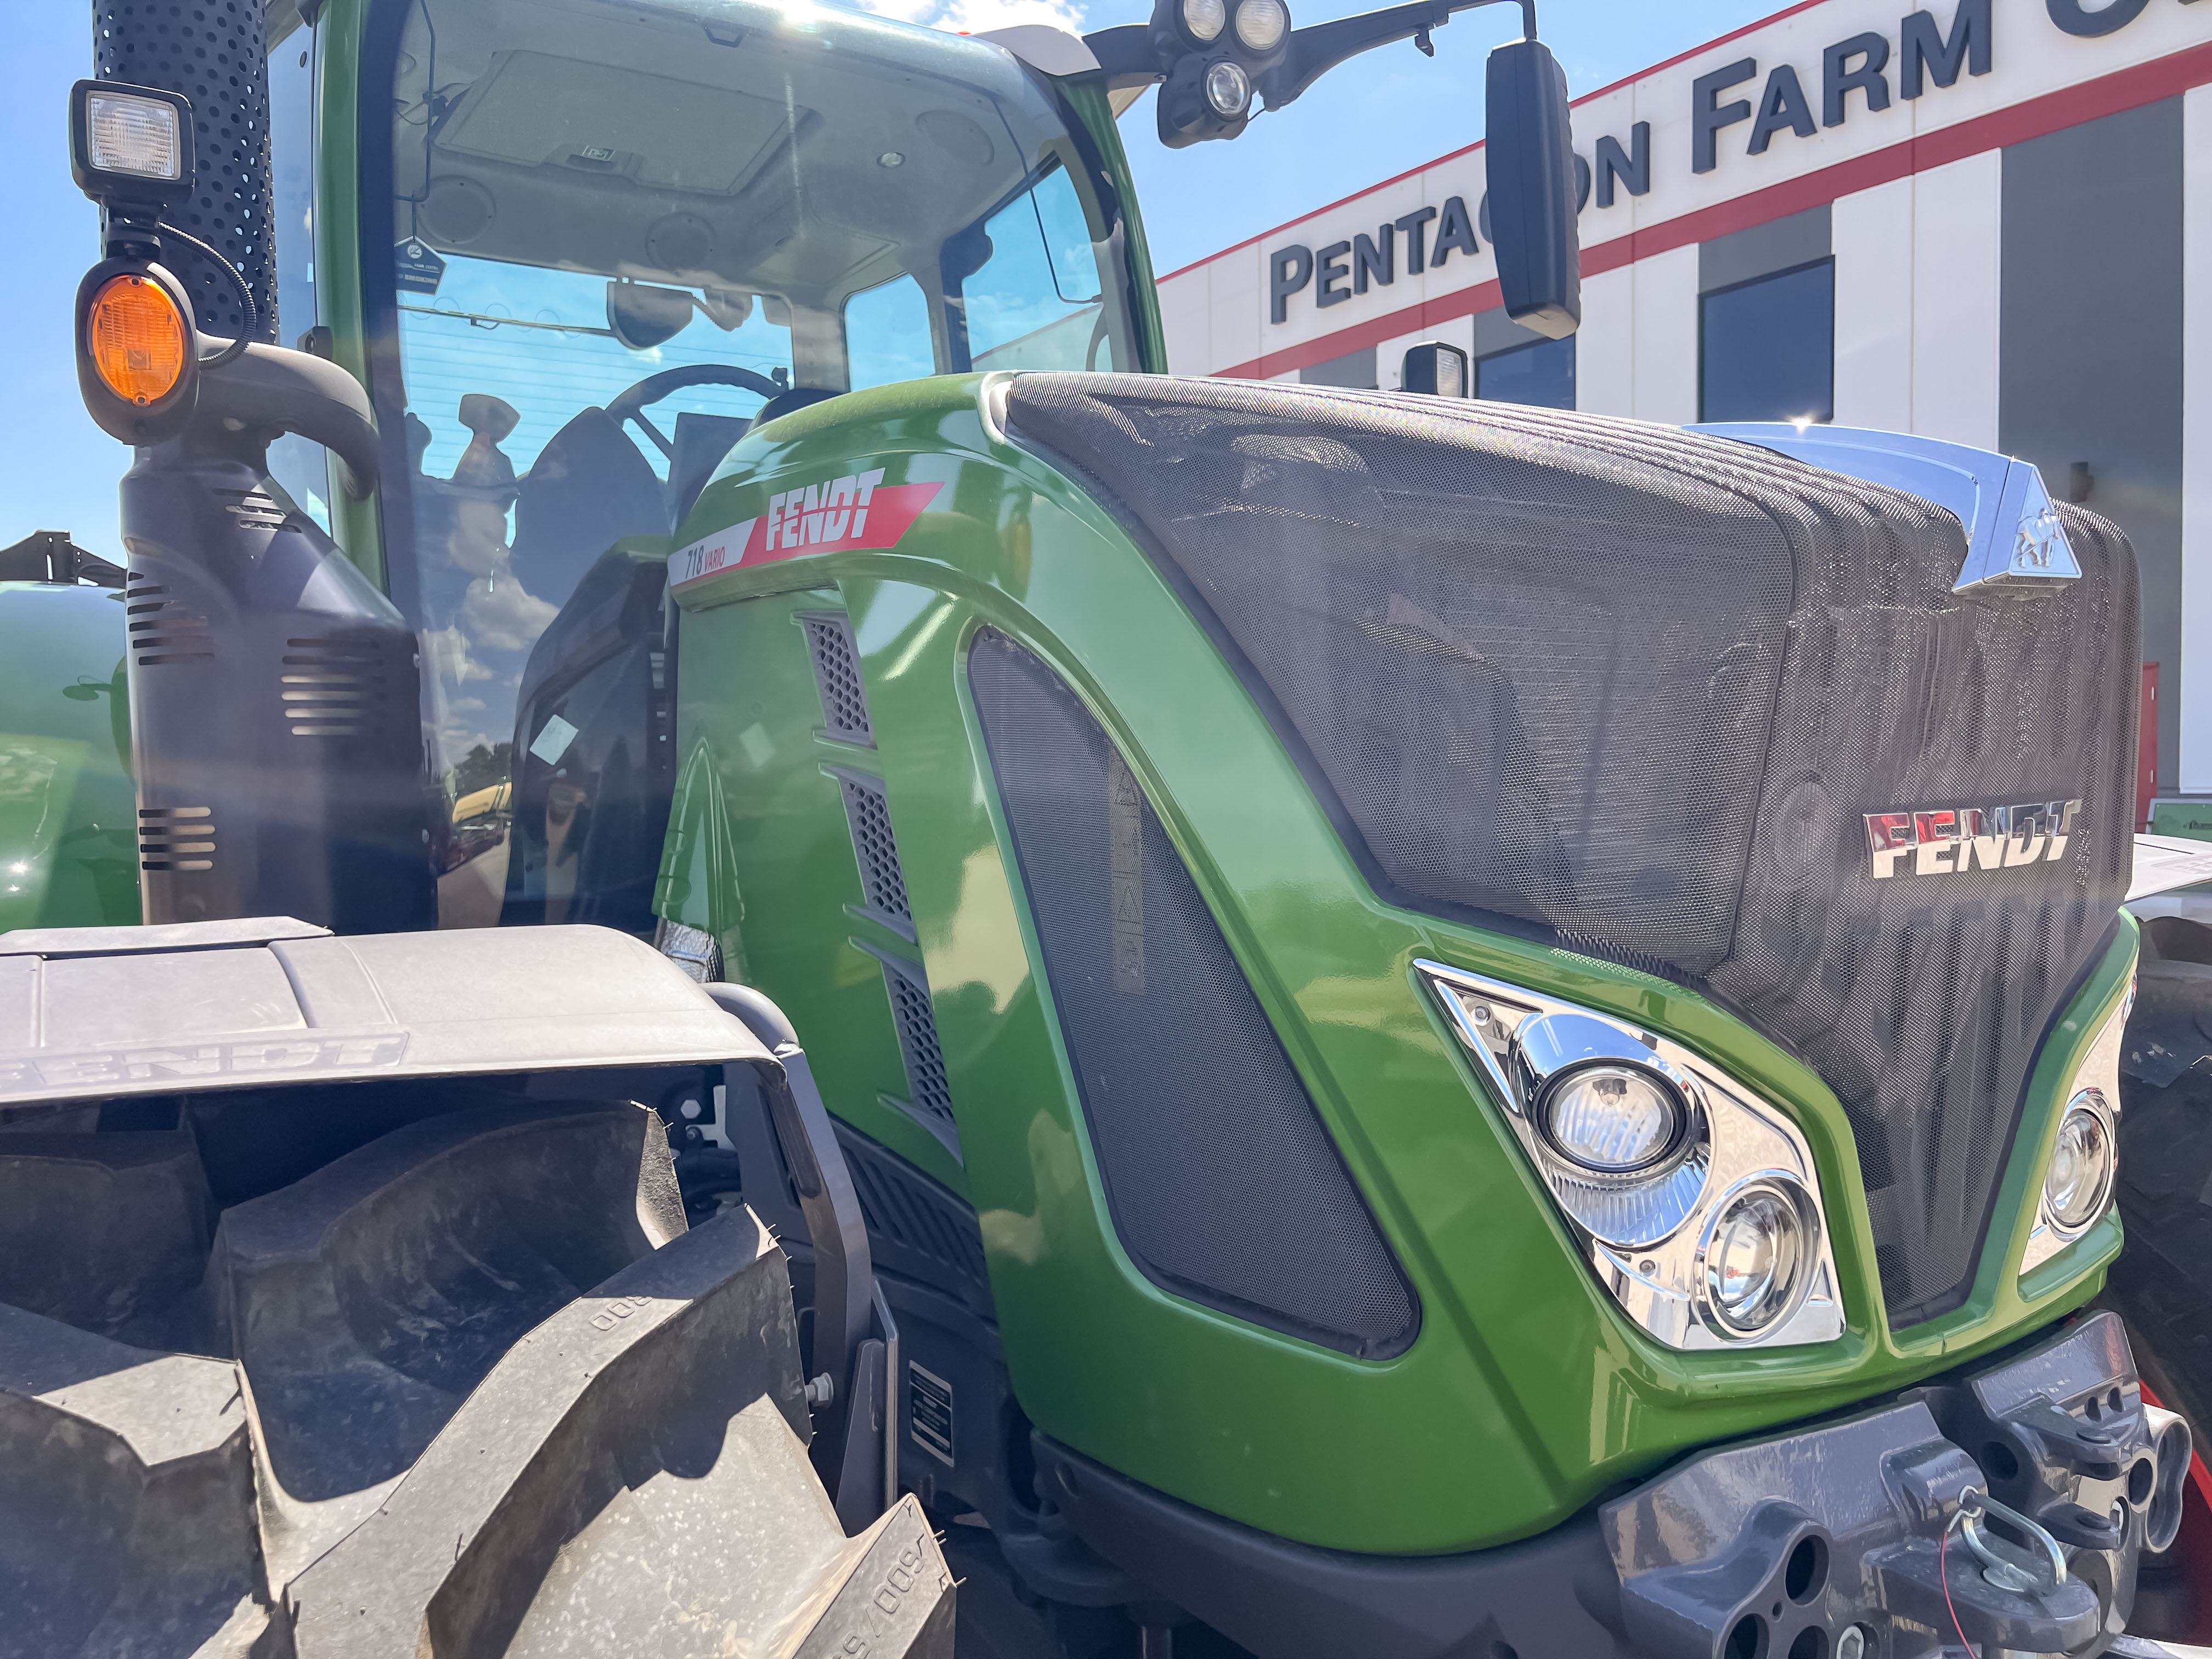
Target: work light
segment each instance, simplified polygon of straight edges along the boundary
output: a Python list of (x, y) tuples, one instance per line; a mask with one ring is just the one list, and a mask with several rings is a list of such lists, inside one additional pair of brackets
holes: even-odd
[(1226, 20), (1224, 0), (1180, 0), (1179, 15), (1184, 30), (1192, 40), (1200, 45), (1209, 44), (1220, 35)]
[(1235, 32), (1241, 43), (1252, 52), (1263, 55), (1273, 52), (1289, 29), (1289, 14), (1283, 0), (1240, 0), (1235, 14)]
[(1250, 81), (1243, 66), (1224, 58), (1208, 66), (1203, 84), (1207, 102), (1215, 113), (1225, 119), (1233, 119), (1243, 113), (1249, 101)]
[(94, 80), (77, 81), (71, 90), (70, 113), (73, 178), (88, 197), (113, 210), (158, 210), (190, 196), (195, 180), (190, 100), (166, 90)]

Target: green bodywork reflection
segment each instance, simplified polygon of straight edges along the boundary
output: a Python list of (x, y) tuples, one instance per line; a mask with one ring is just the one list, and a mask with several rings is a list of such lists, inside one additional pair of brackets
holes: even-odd
[(135, 836), (136, 795), (131, 770), (122, 594), (97, 587), (0, 582), (0, 635), (10, 641), (10, 652), (0, 668), (0, 929), (136, 924), (140, 919)]

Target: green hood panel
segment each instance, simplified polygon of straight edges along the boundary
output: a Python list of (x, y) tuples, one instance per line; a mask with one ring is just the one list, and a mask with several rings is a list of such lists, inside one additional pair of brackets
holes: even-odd
[[(665, 914), (722, 933), (805, 1032), (831, 1109), (967, 1195), (980, 1214), (1002, 1337), (1021, 1404), (1040, 1429), (1146, 1483), (1219, 1514), (1300, 1541), (1358, 1551), (1443, 1553), (1530, 1535), (1678, 1454), (1875, 1397), (2025, 1334), (2091, 1296), (2120, 1243), (2117, 1220), (2101, 1223), (2020, 1297), (2016, 1271), (2062, 1086), (2128, 982), (2134, 936), (2126, 927), (2046, 1044), (1998, 1204), (1999, 1229), (1967, 1305), (1898, 1340), (1887, 1330), (1855, 1148), (1842, 1106), (1804, 1065), (1698, 994), (1631, 969), (1397, 908), (1376, 897), (1249, 693), (1138, 545), (1078, 483), (1000, 437), (978, 376), (884, 387), (817, 404), (754, 433), (735, 450), (677, 538), (680, 548), (767, 514), (771, 497), (881, 468), (883, 486), (937, 485), (930, 502), (893, 544), (724, 564), (674, 588), (684, 615), (678, 739), (692, 791), (712, 772), (724, 795), (714, 836), (744, 896), (670, 886)], [(1101, 722), (1158, 813), (1417, 1296), (1419, 1337), (1395, 1358), (1363, 1362), (1196, 1305), (1146, 1279), (1115, 1238), (1010, 844), (968, 685), (966, 651), (983, 627), (1006, 633), (1052, 667)], [(1818, 1347), (1689, 1354), (1659, 1347), (1628, 1322), (1581, 1262), (1512, 1134), (1418, 985), (1412, 963), (1425, 956), (1613, 1013), (1665, 1033), (1787, 1110), (1814, 1151), (1832, 1231), (1848, 1332)], [(879, 987), (885, 953), (925, 966), (957, 1127), (957, 1156), (900, 1105), (900, 1055)], [(881, 780), (905, 877), (910, 941), (865, 914), (835, 767)], [(811, 611), (848, 617), (873, 724), (872, 750), (828, 738), (798, 617)]]

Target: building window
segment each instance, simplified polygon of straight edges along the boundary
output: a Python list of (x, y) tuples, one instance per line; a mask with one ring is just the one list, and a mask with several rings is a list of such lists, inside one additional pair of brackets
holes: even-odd
[(1575, 338), (1571, 336), (1560, 339), (1540, 339), (1479, 358), (1475, 366), (1474, 395), (1480, 398), (1571, 410), (1576, 406), (1575, 376), (1576, 363)]
[(1831, 257), (1706, 293), (1700, 297), (1700, 419), (1710, 422), (1827, 422), (1833, 417), (1834, 262)]

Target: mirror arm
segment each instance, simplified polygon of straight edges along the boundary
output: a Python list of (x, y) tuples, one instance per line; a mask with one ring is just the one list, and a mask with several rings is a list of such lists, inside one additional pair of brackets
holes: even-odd
[[(1278, 109), (1294, 100), (1324, 73), (1358, 53), (1410, 38), (1419, 38), (1424, 52), (1431, 51), (1426, 40), (1429, 31), (1445, 23), (1457, 12), (1496, 3), (1514, 3), (1516, 0), (1417, 0), (1411, 3), (1292, 30), (1286, 56), (1275, 68), (1259, 77), (1256, 85), (1268, 110)], [(1522, 12), (1525, 38), (1534, 39), (1534, 0), (1517, 0)]]
[(1149, 23), (1116, 26), (1084, 35), (1083, 41), (1092, 52), (1107, 78), (1107, 89), (1112, 92), (1155, 84), (1163, 79), (1166, 72)]
[[(1365, 51), (1419, 36), (1426, 52), (1426, 35), (1458, 12), (1495, 3), (1518, 3), (1522, 14), (1525, 39), (1535, 40), (1535, 0), (1415, 0), (1411, 3), (1292, 30), (1282, 62), (1258, 77), (1255, 85), (1269, 111), (1291, 103), (1326, 71)], [(1083, 36), (1104, 73), (1109, 93), (1146, 87), (1163, 82), (1185, 49), (1171, 34), (1163, 38), (1150, 23), (1118, 25)]]

